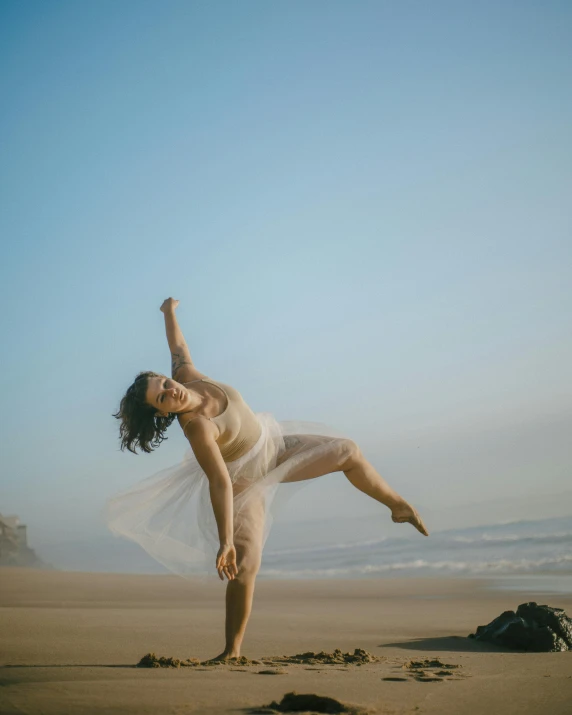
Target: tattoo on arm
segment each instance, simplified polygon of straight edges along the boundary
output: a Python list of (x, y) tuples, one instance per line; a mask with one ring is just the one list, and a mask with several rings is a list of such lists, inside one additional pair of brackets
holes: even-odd
[(191, 366), (193, 363), (183, 355), (176, 353), (172, 353), (172, 375), (174, 375), (180, 367), (186, 364)]

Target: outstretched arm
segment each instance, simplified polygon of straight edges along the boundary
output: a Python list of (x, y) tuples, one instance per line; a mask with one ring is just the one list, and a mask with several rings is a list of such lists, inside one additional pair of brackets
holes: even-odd
[(194, 366), (187, 343), (179, 326), (176, 316), (175, 311), (180, 301), (173, 298), (167, 298), (161, 306), (160, 310), (164, 314), (166, 333), (167, 338), (172, 360), (172, 378), (182, 382), (197, 378), (203, 377), (202, 373), (199, 373)]
[(215, 439), (216, 429), (212, 423), (203, 418), (197, 418), (188, 423), (185, 432), (195, 455), (209, 482), (209, 492), (219, 535), (220, 545), (216, 560), (216, 567), (220, 578), (224, 581), (224, 574), (230, 580), (234, 579), (238, 573), (236, 562), (236, 551), (233, 541), (233, 490), (231, 480), (227, 468)]

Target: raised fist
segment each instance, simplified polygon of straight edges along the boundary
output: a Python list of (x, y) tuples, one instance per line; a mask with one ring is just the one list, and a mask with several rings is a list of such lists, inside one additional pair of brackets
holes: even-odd
[(171, 297), (170, 297), (166, 299), (165, 299), (162, 304), (160, 308), (161, 312), (165, 313), (166, 311), (170, 309), (175, 310), (179, 304), (179, 300), (177, 300)]

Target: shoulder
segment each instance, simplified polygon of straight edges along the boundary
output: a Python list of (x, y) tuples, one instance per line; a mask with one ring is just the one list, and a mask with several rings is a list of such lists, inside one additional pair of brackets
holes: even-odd
[(187, 439), (200, 465), (208, 476), (210, 472), (209, 466), (218, 465), (220, 468), (220, 463), (222, 456), (216, 439), (218, 431), (215, 425), (206, 418), (201, 416), (197, 416), (190, 421), (184, 430)]
[(180, 383), (184, 383), (205, 378), (208, 377), (196, 369), (194, 365), (185, 363), (173, 368), (172, 375), (173, 379)]
[(196, 443), (216, 441), (218, 434), (218, 428), (207, 418), (201, 415), (192, 416), (187, 413), (178, 415), (178, 421), (185, 435), (193, 447)]

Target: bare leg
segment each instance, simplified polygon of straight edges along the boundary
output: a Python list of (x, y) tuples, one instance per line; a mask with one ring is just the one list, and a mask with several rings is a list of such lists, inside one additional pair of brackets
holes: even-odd
[[(392, 489), (363, 456), (355, 443), (347, 439), (335, 439), (318, 436), (301, 435), (285, 439), (288, 449), (281, 455), (277, 465), (287, 467), (287, 459), (297, 456), (297, 464), (282, 481), (293, 482), (316, 478), (332, 472), (343, 471), (348, 479), (356, 488), (390, 508), (394, 522), (411, 522), (422, 534), (429, 535), (417, 512), (396, 492)], [(239, 518), (235, 520), (235, 545), (237, 552), (238, 576), (227, 584), (226, 599), (225, 650), (213, 660), (226, 660), (239, 657), (242, 643), (252, 607), (256, 575), (260, 566), (262, 538), (264, 523), (264, 501), (260, 498), (248, 501), (241, 510)], [(236, 488), (235, 495), (240, 492)]]
[(397, 523), (411, 523), (421, 533), (428, 536), (427, 530), (416, 510), (391, 487), (365, 458), (356, 443), (348, 439), (334, 439), (315, 436), (298, 435), (294, 437), (286, 438), (287, 450), (281, 457), (279, 463), (284, 464), (291, 456), (299, 455), (299, 462), (284, 481), (289, 482), (307, 480), (342, 470), (352, 485), (367, 495), (391, 509), (393, 521)]
[(386, 482), (363, 456), (359, 454), (353, 461), (352, 466), (346, 467), (343, 471), (347, 478), (356, 488), (390, 508), (392, 515), (392, 520), (396, 523), (410, 523), (423, 535), (430, 536), (422, 520), (416, 510), (396, 492)]
[(262, 547), (262, 536), (264, 524), (264, 500), (260, 497), (254, 497), (241, 508), (239, 515), (235, 516), (235, 532), (234, 539), (237, 555), (238, 576), (233, 580), (227, 582), (226, 595), (225, 650), (219, 655), (212, 660), (226, 660), (239, 657), (246, 628), (252, 608), (256, 576), (260, 566)]
[(229, 657), (240, 657), (241, 646), (252, 607), (255, 585), (255, 576), (243, 580), (236, 579), (227, 584), (226, 597), (226, 611), (225, 634), (226, 643), (225, 652)]

